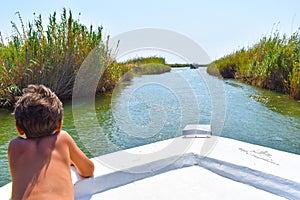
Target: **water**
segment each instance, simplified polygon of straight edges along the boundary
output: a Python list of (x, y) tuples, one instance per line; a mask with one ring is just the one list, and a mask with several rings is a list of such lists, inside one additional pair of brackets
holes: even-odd
[[(95, 99), (95, 106), (91, 109), (83, 109), (83, 118), (73, 119), (72, 103), (64, 103), (64, 129), (69, 132), (84, 152), (90, 157), (101, 155), (119, 150), (179, 136), (183, 127), (187, 124), (194, 123), (212, 123), (214, 133), (220, 131), (221, 136), (277, 149), (293, 153), (300, 154), (300, 103), (284, 95), (260, 89), (232, 80), (221, 80), (207, 75), (204, 68), (197, 70), (191, 70), (187, 68), (180, 68), (161, 75), (149, 75), (135, 78), (130, 82), (122, 83), (114, 91), (113, 96), (99, 97)], [(16, 136), (13, 116), (7, 111), (0, 111), (0, 187), (10, 181), (7, 159), (7, 147), (10, 139)], [(225, 113), (218, 112), (224, 108)], [(220, 95), (224, 91), (224, 96)], [(225, 120), (222, 124), (223, 116)]]

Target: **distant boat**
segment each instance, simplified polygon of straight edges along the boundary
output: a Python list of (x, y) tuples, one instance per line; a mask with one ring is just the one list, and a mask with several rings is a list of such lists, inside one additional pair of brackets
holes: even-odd
[[(217, 199), (299, 199), (300, 195), (300, 155), (280, 151), (235, 140), (212, 135), (211, 125), (195, 124), (186, 126), (182, 131), (183, 136), (112, 153), (91, 159), (95, 165), (94, 177), (88, 178), (81, 178), (73, 167), (71, 170), (72, 178), (74, 185), (75, 199), (83, 200), (112, 199), (123, 199), (127, 200), (138, 199)], [(1, 199), (9, 199), (11, 192), (11, 183), (0, 188)]]
[(197, 65), (191, 64), (190, 65), (190, 69), (197, 69), (199, 67)]

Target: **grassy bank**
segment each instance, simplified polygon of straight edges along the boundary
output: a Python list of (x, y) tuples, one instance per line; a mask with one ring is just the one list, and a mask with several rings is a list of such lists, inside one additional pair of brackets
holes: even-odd
[(151, 56), (147, 57), (139, 57), (127, 60), (127, 61), (121, 63), (119, 64), (131, 65), (135, 65), (135, 66), (139, 65), (152, 63), (161, 64), (165, 65), (166, 63), (165, 58), (156, 56)]
[(189, 64), (185, 63), (186, 64), (180, 63), (176, 63), (172, 64), (168, 64), (170, 67), (175, 68), (188, 67), (189, 67)]
[(128, 76), (128, 72), (138, 70), (138, 74), (161, 73), (167, 71), (169, 67), (165, 65), (165, 60), (159, 57), (137, 58), (124, 63), (117, 63), (111, 56), (112, 49), (108, 49), (108, 41), (109, 37), (104, 38), (102, 33), (103, 27), (86, 26), (73, 17), (73, 13), (64, 9), (60, 15), (55, 12), (49, 16), (46, 28), (44, 27), (41, 15), (35, 16), (33, 22), (24, 23), (20, 13), (16, 13), (19, 18), (19, 26), (14, 22), (12, 22), (13, 34), (6, 40), (0, 35), (0, 108), (12, 108), (16, 100), (16, 97), (20, 95), (23, 88), (30, 84), (43, 84), (51, 88), (58, 96), (61, 100), (71, 99), (73, 87), (76, 75), (83, 62), (92, 50), (96, 50), (97, 54), (103, 63), (107, 67), (98, 84), (96, 93), (103, 93), (112, 91), (115, 86), (124, 76)]
[(131, 80), (133, 77), (143, 75), (155, 74), (159, 74), (171, 71), (171, 67), (167, 65), (164, 58), (160, 57), (152, 56), (153, 57), (135, 58), (118, 64), (129, 70), (122, 76), (122, 80), (127, 81)]
[(146, 63), (148, 64), (143, 64), (139, 66), (133, 68), (133, 72), (138, 75), (158, 74), (164, 73), (166, 72), (170, 72), (172, 68), (167, 65), (158, 63)]
[(193, 64), (185, 63), (187, 64), (182, 63), (178, 64), (180, 63), (175, 63), (171, 64), (166, 64), (169, 66), (173, 68), (189, 67), (192, 65), (193, 65), (198, 68), (199, 67), (207, 67), (207, 65), (201, 64)]
[(107, 47), (106, 42), (103, 38), (102, 31), (102, 27), (88, 27), (80, 23), (79, 20), (74, 19), (71, 11), (64, 9), (59, 17), (56, 12), (49, 16), (46, 28), (43, 28), (42, 15), (34, 16), (33, 22), (24, 23), (19, 12), (17, 14), (19, 18), (20, 26), (12, 22), (13, 33), (6, 42), (1, 36), (0, 49), (0, 60), (1, 64), (0, 77), (1, 82), (0, 89), (0, 106), (6, 108), (12, 107), (15, 101), (15, 97), (21, 93), (21, 89), (32, 83), (37, 84), (43, 84), (53, 89), (58, 96), (62, 99), (71, 99), (73, 86), (76, 74), (82, 63), (87, 56), (94, 48), (98, 49), (99, 55), (107, 65), (113, 62), (110, 56), (110, 51)]
[(259, 42), (250, 47), (241, 49), (213, 62), (209, 65), (207, 70), (209, 74), (216, 75), (220, 75), (225, 78), (235, 78), (259, 87), (272, 90), (279, 92), (288, 94), (294, 98), (300, 100), (300, 39), (299, 32), (297, 32), (288, 37), (285, 35), (281, 36), (277, 33), (268, 37), (266, 36), (260, 39)]
[(97, 52), (97, 54), (106, 68), (98, 84), (96, 93), (110, 92), (120, 80), (124, 74), (131, 69), (127, 66), (118, 64), (111, 56), (112, 49), (108, 49), (108, 41), (109, 37), (104, 38), (102, 33), (103, 27), (86, 26), (73, 17), (73, 13), (64, 9), (60, 15), (55, 12), (49, 16), (46, 28), (42, 25), (43, 23), (41, 15), (35, 16), (33, 22), (23, 23), (20, 13), (17, 13), (19, 20), (19, 26), (14, 22), (12, 22), (13, 33), (6, 42), (1, 35), (0, 42), (0, 60), (1, 64), (0, 73), (0, 108), (7, 108), (11, 109), (16, 101), (16, 97), (20, 95), (23, 88), (30, 84), (43, 84), (51, 88), (58, 96), (61, 100), (71, 99), (75, 78), (80, 67), (91, 51)]

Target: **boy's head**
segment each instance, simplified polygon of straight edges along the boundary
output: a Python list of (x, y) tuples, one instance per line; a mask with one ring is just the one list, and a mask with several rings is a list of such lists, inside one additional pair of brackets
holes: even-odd
[(56, 130), (60, 129), (63, 115), (63, 109), (61, 101), (58, 98), (51, 90), (43, 85), (29, 85), (27, 88), (23, 89), (23, 94), (16, 103), (14, 113), (16, 121), (16, 125), (19, 132), (24, 132), (27, 138), (32, 138), (45, 136), (53, 134)]

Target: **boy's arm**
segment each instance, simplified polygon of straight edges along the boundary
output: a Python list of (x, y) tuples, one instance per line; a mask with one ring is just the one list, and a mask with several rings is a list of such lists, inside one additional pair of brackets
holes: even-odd
[(88, 158), (79, 148), (76, 144), (75, 142), (70, 135), (66, 133), (65, 135), (67, 136), (69, 146), (69, 150), (70, 154), (71, 164), (73, 164), (78, 171), (79, 175), (83, 177), (90, 177), (93, 175), (94, 171), (94, 165), (92, 161), (88, 159)]

